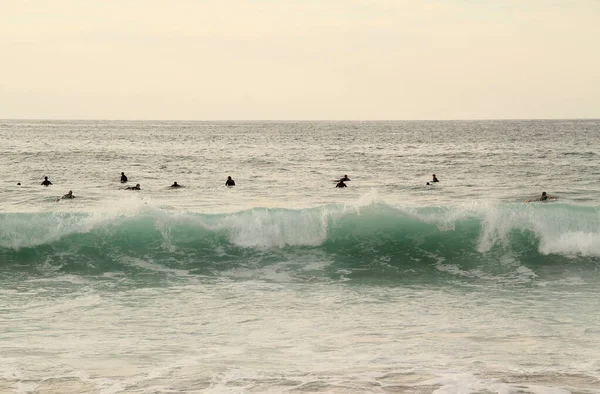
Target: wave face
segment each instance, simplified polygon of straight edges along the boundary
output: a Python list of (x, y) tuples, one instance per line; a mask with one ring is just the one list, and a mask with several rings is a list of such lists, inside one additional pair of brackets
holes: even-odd
[(110, 272), (218, 275), (242, 269), (249, 271), (283, 265), (304, 275), (335, 278), (397, 280), (448, 275), (464, 278), (529, 279), (549, 273), (564, 274), (558, 267), (568, 267), (570, 273), (581, 271), (594, 272), (600, 265), (600, 213), (597, 208), (555, 204), (499, 204), (474, 203), (460, 206), (411, 209), (376, 203), (360, 207), (326, 206), (301, 210), (273, 209), (255, 209), (229, 214), (174, 213), (147, 207), (134, 213), (72, 213), (0, 214), (0, 269), (6, 272), (47, 275), (57, 273), (67, 273), (96, 275)]

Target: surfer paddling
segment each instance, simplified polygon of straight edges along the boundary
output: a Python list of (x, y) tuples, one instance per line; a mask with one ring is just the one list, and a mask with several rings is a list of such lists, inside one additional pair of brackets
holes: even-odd
[(545, 202), (545, 201), (557, 199), (558, 197), (549, 195), (544, 191), (541, 196), (537, 199), (533, 200), (527, 200), (524, 202), (531, 202), (536, 201)]
[(69, 191), (69, 192), (56, 200), (57, 202), (61, 200), (62, 199), (73, 199), (77, 197), (75, 196), (74, 196), (72, 191)]
[(348, 186), (344, 183), (351, 180), (350, 179), (348, 176), (349, 175), (344, 175), (342, 178), (333, 180), (335, 183), (336, 181), (336, 188), (343, 188)]

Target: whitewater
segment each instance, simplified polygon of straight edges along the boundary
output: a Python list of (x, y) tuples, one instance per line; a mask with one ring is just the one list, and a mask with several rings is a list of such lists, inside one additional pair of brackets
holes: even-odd
[[(2, 393), (313, 393), (600, 393), (600, 183), (600, 120), (385, 122), (207, 122), (2, 120), (0, 126), (0, 388)], [(131, 192), (118, 182), (122, 171), (143, 190)], [(558, 198), (549, 202), (524, 202), (539, 197), (543, 190)], [(335, 181), (346, 174), (351, 180), (346, 189), (335, 189)], [(78, 197), (73, 200), (56, 200), (70, 190)], [(237, 183), (232, 189), (223, 186), (229, 174)], [(426, 186), (435, 172), (441, 182)], [(46, 175), (54, 185), (39, 185)], [(184, 188), (168, 188), (175, 180)]]

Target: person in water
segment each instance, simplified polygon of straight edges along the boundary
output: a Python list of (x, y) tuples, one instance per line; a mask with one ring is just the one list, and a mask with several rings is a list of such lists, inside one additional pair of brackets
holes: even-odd
[(47, 175), (46, 177), (45, 175), (44, 180), (41, 184), (42, 185), (47, 187), (48, 186), (53, 184), (49, 181)]
[(549, 199), (554, 199), (558, 198), (554, 196), (550, 196), (544, 191), (539, 199), (539, 201), (547, 201)]
[(72, 191), (69, 191), (69, 192), (61, 197), (61, 199), (72, 199), (77, 197), (74, 196)]
[(182, 186), (180, 185), (175, 181), (173, 184), (174, 185), (169, 186), (172, 188), (179, 188)]
[(343, 175), (345, 176), (338, 181), (340, 181), (347, 182), (345, 181), (350, 181), (350, 180), (347, 175)]
[(130, 187), (126, 187), (126, 190), (141, 190), (140, 184), (136, 184), (136, 186)]
[(340, 180), (336, 185), (335, 187), (338, 188), (343, 188), (348, 186), (344, 183), (344, 181), (343, 180)]
[(121, 172), (121, 177), (120, 179), (121, 183), (126, 183), (128, 180), (127, 176), (123, 173), (125, 172)]
[(557, 197), (553, 196), (548, 196), (546, 192), (542, 192), (542, 195), (538, 198), (534, 200), (526, 200), (525, 202), (527, 203), (537, 201), (544, 202), (550, 199), (557, 199)]
[(235, 186), (235, 181), (230, 177), (232, 176), (228, 176), (228, 177), (225, 184), (227, 186)]
[(432, 176), (433, 177), (432, 182), (439, 182), (439, 181), (434, 173)]

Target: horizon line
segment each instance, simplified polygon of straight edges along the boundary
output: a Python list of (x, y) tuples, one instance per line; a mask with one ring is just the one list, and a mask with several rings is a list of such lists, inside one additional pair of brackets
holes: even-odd
[(600, 120), (600, 117), (586, 117), (582, 118), (461, 118), (439, 119), (145, 119), (133, 118), (129, 119), (125, 118), (99, 118), (95, 119), (91, 118), (0, 118), (0, 121), (92, 121), (125, 122), (147, 122), (151, 121), (160, 122), (283, 122), (281, 123), (290, 122), (442, 122), (440, 121), (449, 122), (490, 121), (552, 121), (587, 120)]

